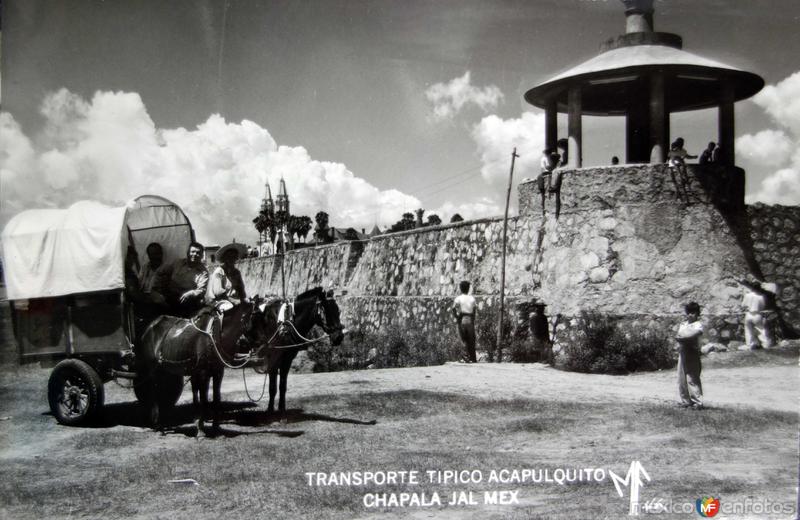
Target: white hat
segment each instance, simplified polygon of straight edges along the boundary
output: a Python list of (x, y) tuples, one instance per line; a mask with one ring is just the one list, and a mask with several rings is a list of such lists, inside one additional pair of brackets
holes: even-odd
[(217, 251), (215, 255), (217, 259), (222, 260), (227, 252), (231, 250), (235, 250), (238, 254), (238, 258), (247, 258), (247, 248), (244, 244), (240, 243), (233, 242), (223, 246)]

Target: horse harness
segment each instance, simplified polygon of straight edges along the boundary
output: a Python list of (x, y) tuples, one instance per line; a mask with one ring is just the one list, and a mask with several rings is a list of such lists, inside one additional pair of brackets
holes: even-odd
[[(286, 349), (306, 346), (321, 341), (330, 335), (327, 331), (328, 326), (323, 304), (323, 302), (318, 298), (315, 303), (315, 307), (314, 311), (320, 322), (320, 326), (327, 332), (320, 337), (311, 339), (304, 336), (299, 332), (294, 324), (295, 313), (294, 309), (295, 305), (295, 301), (284, 301), (281, 305), (278, 312), (278, 326), (275, 332), (265, 345), (266, 348), (277, 349)], [(272, 342), (278, 338), (290, 338), (293, 336), (302, 340), (298, 343), (286, 345), (277, 345)]]

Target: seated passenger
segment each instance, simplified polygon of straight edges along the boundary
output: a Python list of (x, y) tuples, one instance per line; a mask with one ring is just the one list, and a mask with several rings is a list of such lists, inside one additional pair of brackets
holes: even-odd
[(186, 258), (180, 259), (171, 264), (162, 266), (156, 272), (152, 286), (152, 292), (163, 296), (170, 309), (176, 316), (185, 317), (191, 317), (202, 308), (209, 280), (208, 271), (202, 260), (204, 247), (196, 242), (192, 242), (188, 248)]
[(163, 265), (163, 250), (161, 245), (156, 242), (151, 242), (146, 248), (146, 252), (148, 260), (141, 269), (138, 277), (140, 290), (147, 294), (151, 294), (155, 280), (157, 270)]
[(207, 304), (216, 306), (223, 302), (229, 302), (234, 305), (240, 304), (246, 297), (245, 289), (241, 273), (235, 266), (236, 261), (244, 254), (248, 252), (243, 244), (231, 243), (220, 248), (217, 254), (221, 260), (222, 264), (214, 269), (210, 276), (205, 298)]

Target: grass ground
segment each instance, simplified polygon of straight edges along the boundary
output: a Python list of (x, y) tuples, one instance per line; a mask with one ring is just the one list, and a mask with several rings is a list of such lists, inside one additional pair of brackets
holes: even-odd
[[(220, 437), (196, 436), (188, 403), (179, 405), (166, 435), (144, 428), (130, 391), (107, 384), (108, 402), (102, 420), (88, 428), (63, 428), (48, 414), (44, 390), (49, 370), (29, 367), (0, 369), (0, 518), (376, 518), (627, 518), (629, 488), (620, 499), (608, 471), (624, 476), (631, 462), (638, 459), (652, 479), (640, 488), (641, 501), (681, 507), (706, 494), (720, 498), (723, 506), (752, 501), (793, 509), (765, 514), (719, 514), (717, 518), (792, 518), (797, 483), (798, 415), (784, 406), (714, 403), (704, 411), (680, 410), (667, 401), (643, 396), (583, 399), (610, 384), (629, 384), (658, 393), (675, 375), (658, 373), (619, 377), (576, 375), (516, 365), (469, 367), (454, 365), (433, 368), (303, 375), (290, 382), (290, 410), (284, 423), (243, 398), (241, 379), (229, 374), (226, 408)], [(705, 362), (703, 375), (722, 396), (728, 384), (732, 393), (742, 374), (759, 373), (763, 384), (783, 388), (797, 385), (797, 349), (713, 356)], [(307, 473), (386, 471), (419, 471), (419, 485), (308, 485)], [(488, 482), (492, 470), (548, 470), (551, 479), (556, 469), (602, 468), (603, 480), (560, 484), (552, 482)], [(442, 506), (367, 507), (363, 500), (368, 493), (414, 493), (439, 496)], [(480, 470), (481, 482), (451, 483), (428, 482), (425, 470)], [(527, 397), (518, 392), (507, 398), (485, 389), (530, 379)], [(505, 490), (516, 503), (498, 505), (484, 504), (483, 492)], [(448, 505), (454, 492), (471, 493), (477, 504)], [(553, 392), (552, 385), (564, 380), (579, 381), (578, 387)], [(656, 518), (700, 518), (694, 513), (660, 514)], [(198, 484), (169, 482), (175, 479), (194, 479)], [(549, 393), (531, 391), (544, 386), (550, 387)], [(777, 381), (790, 373), (794, 380)]]

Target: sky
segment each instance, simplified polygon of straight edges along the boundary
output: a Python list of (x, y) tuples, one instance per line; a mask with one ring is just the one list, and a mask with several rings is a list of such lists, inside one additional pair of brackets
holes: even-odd
[[(523, 92), (564, 70), (598, 54), (600, 42), (624, 32), (623, 4), (618, 0), (317, 0), (313, 1), (197, 0), (84, 1), (3, 0), (0, 117), (0, 226), (23, 208), (66, 207), (78, 200), (93, 199), (115, 206), (145, 192), (165, 196), (182, 206), (205, 243), (256, 242), (252, 221), (269, 182), (274, 195), (284, 177), (294, 214), (329, 213), (331, 226), (363, 228), (391, 225), (405, 212), (421, 208), (448, 221), (455, 212), (467, 218), (502, 215), (513, 147), (520, 153), (514, 169), (514, 205), (518, 180), (536, 176), (543, 139), (543, 111), (524, 102)], [(800, 30), (800, 2), (793, 0), (655, 0), (655, 30), (681, 34), (685, 50), (762, 75), (767, 85), (757, 96), (736, 104), (736, 163), (747, 171), (746, 201), (800, 205)], [(624, 119), (584, 117), (584, 166), (608, 164), (612, 155), (624, 156)], [(672, 137), (684, 136), (689, 152), (697, 154), (716, 134), (716, 109), (672, 115)], [(559, 116), (559, 131), (566, 133), (566, 116)]]

